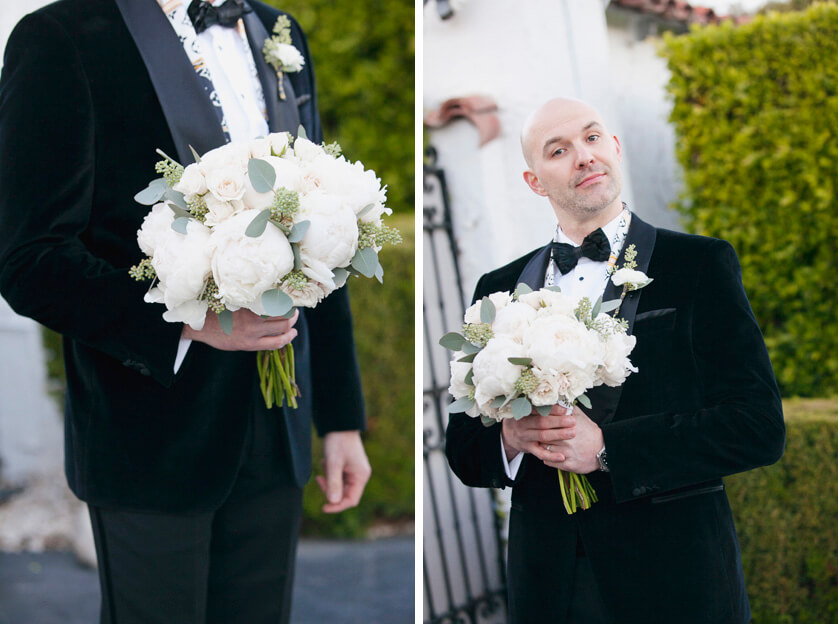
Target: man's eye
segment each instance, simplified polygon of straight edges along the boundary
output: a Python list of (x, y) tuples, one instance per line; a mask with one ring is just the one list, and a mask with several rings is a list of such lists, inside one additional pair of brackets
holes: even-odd
[(553, 153), (554, 156), (562, 155), (566, 150), (565, 148), (557, 148)]
[(598, 141), (599, 136), (598, 134), (593, 134), (588, 137), (588, 141), (591, 142), (595, 142), (597, 139)]

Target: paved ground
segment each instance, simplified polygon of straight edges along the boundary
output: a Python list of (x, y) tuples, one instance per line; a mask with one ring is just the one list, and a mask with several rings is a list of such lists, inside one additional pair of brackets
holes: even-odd
[[(406, 624), (414, 622), (414, 541), (412, 536), (368, 541), (329, 541), (303, 540), (299, 548), (292, 620), (293, 624)], [(72, 554), (61, 552), (47, 552), (40, 554), (18, 554), (0, 553), (0, 624), (94, 624), (98, 622), (99, 592), (96, 571), (79, 566)]]

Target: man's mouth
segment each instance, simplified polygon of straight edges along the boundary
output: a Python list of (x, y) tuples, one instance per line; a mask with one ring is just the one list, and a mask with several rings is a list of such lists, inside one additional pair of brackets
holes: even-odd
[(575, 186), (578, 188), (582, 188), (593, 184), (606, 175), (605, 173), (596, 173), (590, 175), (586, 177), (580, 182)]

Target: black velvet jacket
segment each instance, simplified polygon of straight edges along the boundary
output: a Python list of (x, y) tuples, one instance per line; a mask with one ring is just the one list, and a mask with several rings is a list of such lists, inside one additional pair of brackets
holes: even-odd
[[(69, 485), (81, 499), (98, 505), (153, 511), (205, 511), (219, 505), (231, 487), (243, 453), (250, 415), (266, 409), (258, 389), (254, 352), (223, 352), (194, 342), (177, 374), (172, 369), (182, 326), (162, 321), (163, 307), (142, 302), (149, 284), (135, 283), (127, 270), (141, 259), (135, 236), (148, 208), (134, 202), (133, 195), (155, 177), (156, 148), (190, 163), (188, 144), (202, 152), (225, 142), (220, 126), (175, 34), (155, 0), (61, 0), (22, 19), (8, 41), (0, 87), (0, 291), (14, 310), (64, 334), (67, 377), (66, 464)], [(319, 432), (364, 428), (364, 413), (347, 296), (343, 288), (300, 316), (296, 341), (298, 383), (303, 394), (298, 410), (273, 410), (271, 417), (284, 419), (289, 441), (285, 449), (299, 485), (310, 477), (310, 433), (312, 416)], [(305, 56), (305, 70), (285, 76), (288, 101), (278, 101), (275, 75), (265, 64), (260, 47), (280, 13), (258, 2), (250, 2), (255, 10), (245, 20), (266, 98), (272, 131), (295, 131), (301, 122), (313, 140), (321, 140), (311, 60), (303, 33), (292, 19), (292, 40)]]
[[(628, 295), (620, 311), (638, 340), (630, 359), (640, 369), (620, 388), (599, 387), (588, 393), (593, 403), (589, 415), (602, 428), (611, 472), (588, 475), (600, 499), (592, 508), (569, 516), (563, 509), (556, 471), (527, 454), (513, 484), (505, 475), (500, 451), (500, 424), (488, 428), (464, 414), (452, 414), (447, 431), (447, 453), (452, 470), (468, 485), (480, 487), (513, 485), (508, 567), (512, 622), (565, 621), (574, 567), (577, 539), (581, 540), (614, 623), (743, 624), (750, 619), (737, 539), (721, 477), (777, 461), (783, 452), (785, 433), (780, 397), (763, 340), (742, 286), (740, 270), (734, 249), (724, 241), (656, 229), (634, 216), (624, 248), (636, 244), (638, 268), (655, 280), (649, 285)], [(474, 300), (496, 291), (511, 291), (522, 280), (534, 288), (542, 288), (549, 252), (549, 245), (480, 278)], [(618, 290), (609, 281), (603, 300), (618, 298)]]

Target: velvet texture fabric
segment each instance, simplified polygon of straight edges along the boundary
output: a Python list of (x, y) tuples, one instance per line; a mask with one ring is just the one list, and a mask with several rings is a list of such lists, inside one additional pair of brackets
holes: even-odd
[[(735, 529), (722, 481), (723, 476), (776, 462), (783, 454), (785, 435), (781, 401), (765, 346), (742, 286), (739, 265), (733, 248), (724, 241), (655, 229), (634, 215), (625, 247), (636, 244), (638, 268), (655, 280), (649, 285), (628, 295), (621, 310), (638, 342), (630, 358), (639, 369), (621, 388), (598, 387), (589, 393), (593, 405), (590, 416), (602, 429), (611, 471), (588, 474), (600, 500), (589, 509), (569, 516), (563, 508), (557, 473), (528, 453), (513, 483), (505, 475), (500, 452), (500, 424), (487, 427), (464, 414), (452, 414), (447, 431), (447, 453), (451, 467), (465, 484), (477, 487), (513, 487), (508, 566), (511, 622), (566, 622), (578, 539), (583, 545), (610, 617), (619, 623), (745, 624), (750, 617)], [(481, 277), (474, 295), (474, 301), (494, 291), (512, 291), (521, 280), (542, 287), (550, 245)], [(609, 284), (603, 300), (619, 297), (617, 288)]]
[[(258, 388), (255, 352), (223, 352), (194, 341), (177, 375), (172, 369), (182, 326), (162, 321), (163, 307), (142, 302), (149, 283), (135, 283), (126, 272), (142, 258), (135, 237), (148, 208), (133, 201), (133, 195), (155, 177), (156, 148), (174, 156), (182, 152), (186, 141), (203, 151), (224, 142), (218, 123), (184, 129), (190, 117), (161, 108), (161, 101), (177, 100), (185, 111), (205, 111), (209, 104), (170, 25), (140, 35), (174, 51), (162, 66), (159, 59), (151, 67), (154, 81), (114, 0), (62, 0), (23, 18), (8, 40), (0, 90), (0, 292), (16, 311), (64, 334), (67, 377), (66, 468), (70, 487), (84, 501), (111, 508), (168, 512), (198, 512), (217, 508), (230, 490), (241, 462), (250, 412), (266, 410)], [(312, 417), (319, 433), (364, 428), (364, 412), (347, 295), (342, 288), (313, 309), (302, 310), (294, 343), (302, 397), (297, 410), (273, 408), (271, 417), (283, 420), (290, 436), (286, 455), (298, 486), (311, 476), (310, 432)], [(292, 91), (296, 117), (290, 123), (279, 118), (275, 75), (260, 71), (273, 131), (295, 131), (298, 119), (312, 140), (321, 141), (311, 60), (303, 33), (292, 18), (292, 39), (307, 61), (302, 72), (284, 76)], [(280, 12), (254, 1), (252, 17), (269, 33)], [(164, 16), (154, 0), (131, 0), (150, 19)], [(261, 46), (253, 51), (259, 65)]]

